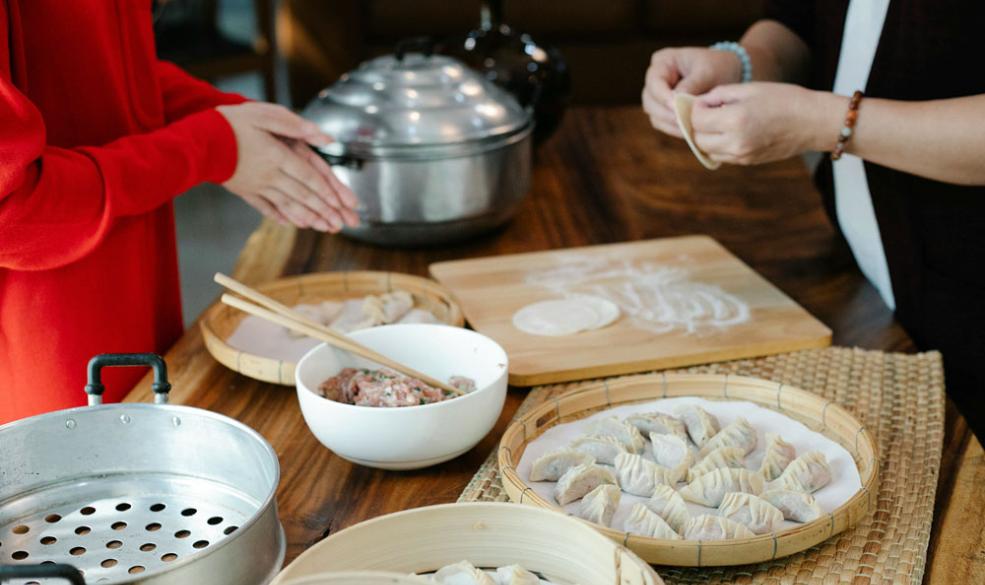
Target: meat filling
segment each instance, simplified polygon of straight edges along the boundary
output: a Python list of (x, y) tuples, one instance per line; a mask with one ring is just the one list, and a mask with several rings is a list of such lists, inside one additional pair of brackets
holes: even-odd
[[(344, 403), (362, 406), (381, 407), (392, 407), (415, 406), (439, 402), (455, 397), (455, 394), (431, 386), (418, 379), (408, 377), (388, 369), (377, 370), (356, 368), (346, 368), (334, 376), (329, 378), (319, 385), (319, 391), (325, 398)], [(475, 383), (472, 379), (461, 376), (452, 376), (449, 381), (450, 385), (467, 393), (475, 390)]]

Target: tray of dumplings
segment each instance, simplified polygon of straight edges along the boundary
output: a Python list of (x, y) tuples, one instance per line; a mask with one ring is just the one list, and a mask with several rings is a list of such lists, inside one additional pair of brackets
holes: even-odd
[[(300, 312), (309, 318), (342, 333), (383, 325), (399, 323), (437, 323), (460, 327), (464, 325), (464, 316), (449, 292), (432, 280), (407, 274), (372, 271), (349, 272), (315, 273), (275, 280), (255, 287), (259, 291)], [(301, 357), (320, 342), (217, 302), (206, 311), (200, 326), (207, 349), (217, 361), (239, 373), (265, 382), (293, 386), (295, 365)]]
[(734, 376), (655, 374), (587, 384), (536, 407), (510, 425), (501, 442), (498, 459), (504, 486), (513, 501), (562, 511), (583, 520), (652, 563), (681, 566), (719, 566), (763, 562), (799, 552), (849, 528), (874, 509), (878, 478), (878, 458), (875, 442), (863, 425), (839, 405), (810, 392), (770, 381)]
[(326, 585), (363, 583), (367, 585), (387, 585), (386, 577), (391, 575), (390, 585), (571, 585), (577, 583), (617, 583), (621, 585), (662, 585), (663, 581), (649, 565), (632, 552), (604, 537), (584, 523), (554, 511), (510, 504), (486, 503), (449, 504), (418, 508), (374, 518), (338, 532), (309, 548), (279, 574), (271, 585)]

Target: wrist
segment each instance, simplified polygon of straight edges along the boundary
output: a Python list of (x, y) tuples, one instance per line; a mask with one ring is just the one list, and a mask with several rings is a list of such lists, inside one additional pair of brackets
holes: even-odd
[(711, 45), (710, 48), (714, 51), (730, 54), (733, 56), (732, 62), (738, 65), (737, 71), (733, 78), (736, 82), (743, 83), (752, 81), (752, 63), (749, 55), (747, 51), (740, 43), (728, 41), (723, 41)]
[(850, 98), (829, 92), (813, 91), (813, 99), (807, 101), (807, 114), (810, 118), (810, 123), (806, 125), (810, 130), (809, 150), (821, 152), (829, 152), (833, 151), (838, 142), (839, 134), (843, 126), (845, 114), (848, 109)]

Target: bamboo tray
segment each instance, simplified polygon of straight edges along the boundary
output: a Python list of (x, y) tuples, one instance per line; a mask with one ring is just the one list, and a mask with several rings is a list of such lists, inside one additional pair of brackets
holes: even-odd
[[(289, 306), (307, 302), (336, 301), (401, 290), (412, 293), (416, 307), (428, 310), (440, 321), (449, 325), (461, 327), (464, 323), (463, 312), (447, 291), (434, 281), (424, 278), (400, 273), (369, 271), (315, 273), (275, 280), (255, 287), (259, 291)], [(295, 363), (241, 351), (229, 345), (226, 341), (247, 314), (221, 303), (216, 303), (205, 312), (200, 327), (207, 350), (221, 364), (244, 375), (261, 381), (288, 386), (294, 386)]]
[(381, 571), (403, 573), (431, 573), (444, 566), (465, 560), (482, 569), (517, 564), (558, 584), (663, 585), (663, 581), (651, 567), (626, 548), (605, 538), (585, 523), (553, 511), (505, 503), (470, 503), (466, 504), (447, 504), (413, 509), (374, 518), (333, 534), (305, 551), (275, 578), (271, 585), (286, 585), (300, 578), (342, 571)]
[(284, 583), (283, 585), (433, 585), (433, 583), (425, 578), (397, 573), (374, 571), (346, 571), (340, 572), (325, 573), (301, 578)]
[(556, 504), (541, 497), (520, 478), (516, 468), (527, 445), (549, 428), (561, 423), (577, 420), (612, 406), (682, 396), (696, 396), (708, 399), (743, 400), (780, 412), (835, 441), (851, 453), (860, 473), (862, 489), (836, 510), (817, 520), (775, 533), (750, 538), (708, 542), (658, 539), (644, 537), (593, 524), (601, 533), (631, 549), (646, 561), (656, 564), (693, 567), (738, 565), (768, 561), (800, 552), (847, 529), (874, 510), (878, 491), (878, 457), (876, 444), (871, 435), (853, 416), (832, 401), (797, 388), (754, 378), (724, 375), (652, 374), (590, 384), (566, 393), (531, 410), (508, 427), (500, 443), (498, 462), (504, 487), (511, 501), (557, 510)]

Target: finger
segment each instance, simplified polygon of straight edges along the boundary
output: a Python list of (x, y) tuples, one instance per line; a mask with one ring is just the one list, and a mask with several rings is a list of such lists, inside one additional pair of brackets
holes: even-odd
[(338, 206), (339, 202), (335, 198), (333, 188), (323, 174), (318, 171), (306, 153), (311, 151), (302, 142), (294, 141), (291, 145), (287, 146), (279, 165), (280, 169), (286, 174), (301, 183), (309, 190), (324, 201), (327, 205)]
[(260, 194), (270, 201), (289, 222), (301, 228), (311, 228), (321, 231), (334, 233), (339, 231), (331, 225), (314, 211), (295, 198), (289, 191), (274, 185), (269, 185), (262, 190)]
[(709, 157), (714, 161), (726, 164), (746, 166), (753, 164), (746, 158), (745, 158), (730, 154), (717, 154), (713, 155), (709, 154)]
[(301, 206), (313, 215), (308, 220), (309, 226), (324, 231), (336, 232), (343, 226), (343, 222), (338, 212), (302, 183), (287, 174), (283, 174), (279, 177), (274, 179), (272, 186), (288, 196), (293, 202)]
[(648, 114), (652, 125), (658, 130), (667, 134), (680, 138), (682, 137), (679, 127), (676, 120), (676, 115), (667, 108), (654, 102), (652, 97), (645, 93), (643, 96), (644, 109)]
[(292, 138), (299, 139), (314, 145), (323, 146), (332, 143), (333, 139), (321, 131), (317, 124), (305, 119), (282, 106), (265, 103), (259, 103), (254, 105), (258, 113), (254, 121), (254, 126), (277, 135)]
[(250, 205), (266, 217), (274, 220), (281, 224), (288, 223), (286, 218), (267, 200), (257, 195), (251, 195), (241, 197)]
[(734, 84), (720, 85), (713, 88), (703, 95), (699, 96), (696, 102), (696, 107), (698, 104), (711, 108), (737, 102), (749, 96), (755, 83), (747, 84)]
[(343, 183), (335, 174), (331, 167), (320, 156), (305, 145), (300, 143), (295, 143), (295, 151), (318, 172), (330, 187), (334, 196), (331, 202), (347, 221), (352, 226), (358, 225), (358, 216), (356, 212), (359, 202), (355, 195), (348, 186)]
[(650, 67), (647, 71), (645, 77), (645, 83), (646, 91), (653, 97), (655, 101), (669, 107), (673, 99), (673, 87), (678, 84), (681, 77), (680, 73), (672, 60), (667, 58), (657, 59), (657, 54), (655, 54)]
[(733, 135), (718, 133), (703, 133), (699, 132), (694, 135), (695, 144), (704, 152), (710, 155), (731, 156), (736, 156), (735, 139)]
[(742, 106), (737, 104), (709, 107), (696, 101), (691, 114), (691, 123), (695, 133), (715, 134), (728, 133), (735, 129), (737, 116), (741, 115)]

